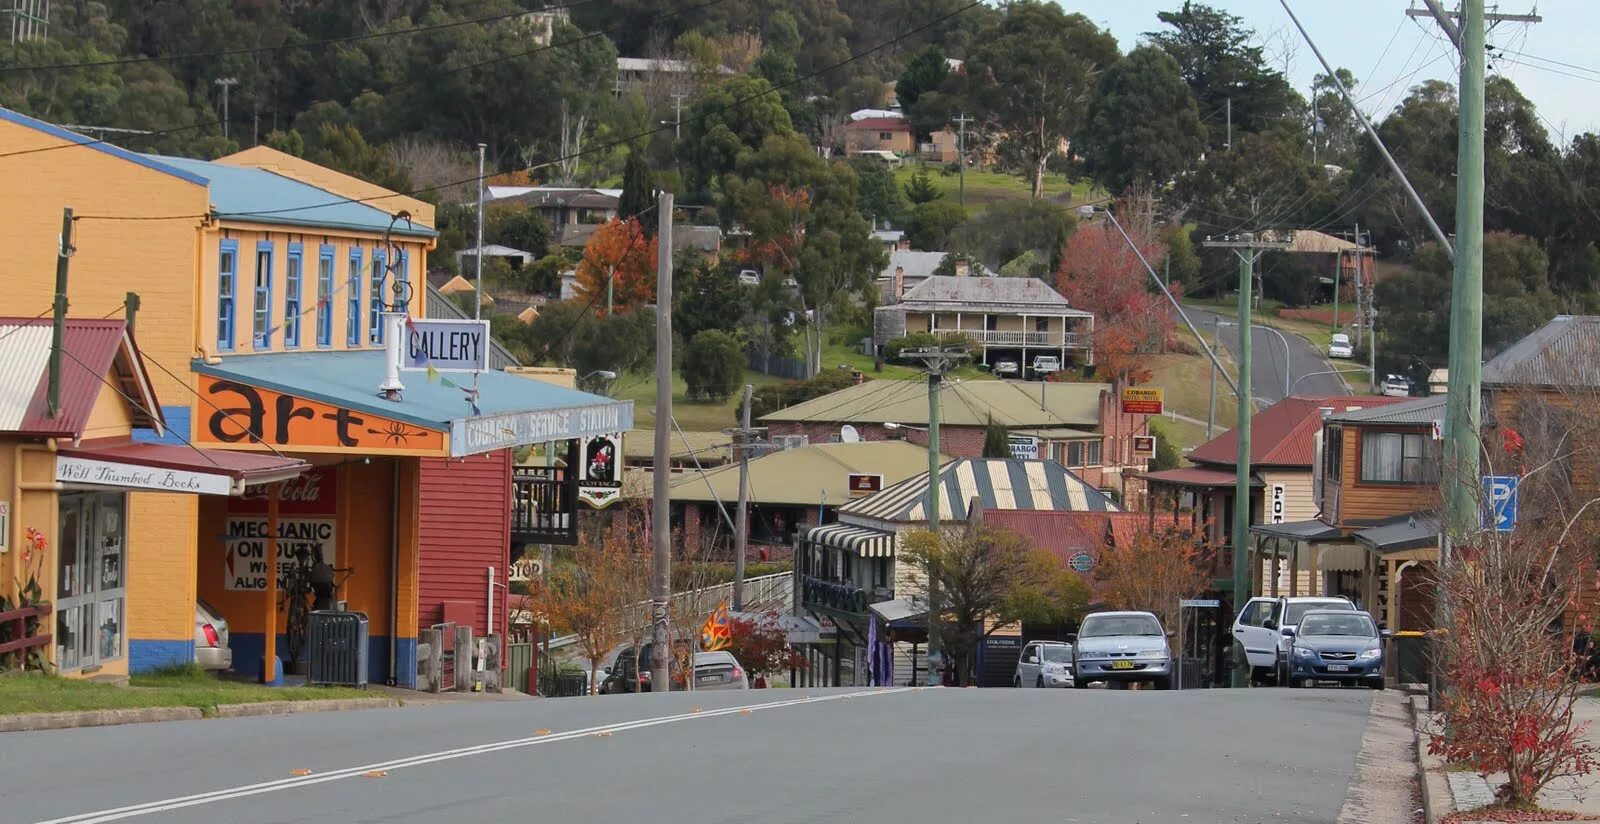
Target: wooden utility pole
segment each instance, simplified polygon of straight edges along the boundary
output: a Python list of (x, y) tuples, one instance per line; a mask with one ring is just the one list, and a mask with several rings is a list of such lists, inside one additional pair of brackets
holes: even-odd
[[(943, 375), (970, 355), (964, 347), (936, 347), (906, 351), (902, 356), (924, 362), (928, 380), (929, 421), (928, 430), (928, 477), (927, 495), (928, 531), (942, 544), (940, 521), (939, 479), (940, 459), (940, 388)], [(927, 686), (939, 686), (942, 666), (938, 574), (937, 570), (938, 554), (930, 559), (926, 596), (928, 641), (927, 646)]]
[(669, 491), (670, 443), (672, 420), (672, 244), (673, 194), (663, 190), (658, 196), (659, 235), (656, 309), (657, 381), (655, 419), (652, 518), (652, 657), (651, 664), (653, 689), (670, 690), (671, 630), (668, 619), (671, 594), (671, 539)]
[(954, 119), (958, 126), (958, 177), (959, 181), (958, 200), (958, 205), (964, 207), (964, 172), (966, 164), (965, 135), (966, 124), (974, 120), (962, 113)]
[(744, 387), (740, 429), (737, 433), (735, 445), (739, 455), (739, 483), (735, 530), (735, 564), (732, 594), (732, 611), (742, 611), (744, 606), (743, 596), (748, 530), (749, 453), (752, 442), (751, 415), (753, 386), (747, 383)]
[[(1239, 367), (1237, 425), (1235, 430), (1238, 443), (1233, 514), (1232, 609), (1236, 612), (1249, 596), (1249, 567), (1251, 421), (1254, 403), (1251, 383), (1252, 355), (1251, 328), (1252, 292), (1255, 264), (1263, 251), (1288, 249), (1293, 236), (1262, 233), (1232, 235), (1214, 239), (1209, 237), (1203, 243), (1207, 247), (1232, 249), (1239, 259), (1238, 288)], [(1234, 669), (1232, 683), (1234, 687), (1248, 686), (1249, 666), (1244, 656), (1235, 656), (1235, 662), (1245, 662)]]
[(59, 414), (64, 328), (68, 310), (67, 290), (69, 263), (73, 250), (72, 240), (73, 212), (72, 207), (65, 207), (63, 213), (61, 233), (58, 239), (58, 254), (53, 308), (52, 341), (48, 364), (47, 395), (47, 416), (53, 419)]

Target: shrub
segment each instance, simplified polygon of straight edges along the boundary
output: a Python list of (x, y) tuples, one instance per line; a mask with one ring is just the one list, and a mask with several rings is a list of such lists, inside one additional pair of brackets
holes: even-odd
[(744, 347), (736, 337), (724, 331), (711, 329), (698, 332), (691, 341), (685, 353), (682, 371), (690, 398), (718, 402), (726, 401), (741, 384), (745, 363)]

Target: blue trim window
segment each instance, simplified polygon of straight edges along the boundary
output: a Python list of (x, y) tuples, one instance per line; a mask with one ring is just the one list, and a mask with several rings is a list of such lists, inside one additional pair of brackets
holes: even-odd
[(355, 347), (362, 345), (361, 328), (363, 295), (362, 282), (362, 273), (363, 269), (362, 252), (359, 247), (351, 247), (346, 288), (347, 302), (346, 335), (348, 346)]
[(272, 287), (273, 243), (269, 241), (261, 241), (257, 243), (254, 289), (252, 338), (256, 349), (266, 349), (271, 347), (272, 328)]
[(396, 278), (399, 296), (403, 297), (408, 303), (406, 309), (409, 314), (413, 303), (414, 299), (409, 288), (409, 254), (407, 250), (401, 249), (398, 253), (396, 271)]
[(234, 346), (238, 257), (238, 243), (234, 240), (224, 240), (220, 242), (218, 276), (217, 345), (218, 351), (232, 351)]
[(286, 264), (284, 322), (283, 327), (285, 348), (298, 348), (300, 343), (302, 300), (303, 248), (300, 243), (290, 243), (288, 249)]
[(317, 288), (317, 311), (316, 344), (320, 347), (331, 347), (333, 324), (332, 306), (334, 294), (334, 246), (323, 244), (319, 249)]
[(374, 249), (372, 258), (371, 303), (369, 310), (370, 317), (368, 330), (370, 342), (375, 345), (384, 345), (384, 297), (383, 293), (387, 274), (387, 262), (386, 251)]

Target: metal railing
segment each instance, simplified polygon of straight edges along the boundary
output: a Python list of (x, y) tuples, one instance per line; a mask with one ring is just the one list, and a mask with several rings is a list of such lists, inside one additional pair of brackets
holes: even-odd
[(892, 600), (894, 596), (891, 587), (860, 587), (849, 581), (842, 581), (802, 575), (802, 603), (807, 606), (817, 606), (844, 612), (864, 614), (871, 604)]
[[(964, 335), (985, 346), (1021, 346), (1081, 348), (1087, 345), (1084, 336), (1074, 332), (1047, 332), (1012, 330), (960, 330), (959, 334)], [(948, 331), (954, 334), (956, 330), (946, 330), (940, 329), (940, 333)]]
[[(755, 612), (770, 610), (784, 610), (793, 602), (793, 572), (782, 572), (745, 579), (743, 596), (745, 610)], [(731, 602), (733, 583), (728, 582), (672, 594), (674, 606), (686, 607), (697, 603), (715, 605), (724, 600)], [(629, 608), (642, 623), (648, 621), (650, 601), (642, 601)], [(548, 647), (552, 650), (568, 646), (575, 642), (576, 635), (553, 636)]]

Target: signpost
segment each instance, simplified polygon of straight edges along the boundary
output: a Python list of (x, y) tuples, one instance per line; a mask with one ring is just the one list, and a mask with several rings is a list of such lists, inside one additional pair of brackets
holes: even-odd
[(579, 501), (597, 510), (608, 506), (619, 499), (622, 485), (622, 437), (620, 433), (593, 436), (583, 441), (579, 468), (578, 495)]
[(1038, 460), (1038, 438), (1027, 436), (1013, 435), (1008, 437), (1008, 441), (1011, 457), (1018, 460)]
[(848, 478), (848, 487), (850, 498), (862, 497), (881, 491), (883, 484), (883, 478), (882, 474), (856, 473), (849, 473)]
[(1158, 415), (1163, 414), (1163, 391), (1159, 388), (1142, 388), (1124, 387), (1121, 394), (1121, 405), (1123, 414), (1135, 414)]
[(1156, 437), (1148, 435), (1142, 436), (1132, 436), (1132, 446), (1134, 458), (1151, 458), (1155, 457), (1157, 441)]
[(405, 345), (402, 354), (401, 369), (407, 371), (445, 371), (468, 372), (487, 370), (490, 334), (488, 320), (416, 319), (406, 322)]
[(1483, 528), (1491, 528), (1497, 532), (1509, 532), (1513, 530), (1517, 521), (1518, 497), (1518, 476), (1484, 476), (1482, 480), (1485, 504), (1481, 516)]
[(1286, 485), (1279, 483), (1271, 484), (1270, 509), (1269, 516), (1270, 522), (1276, 524), (1286, 522)]

